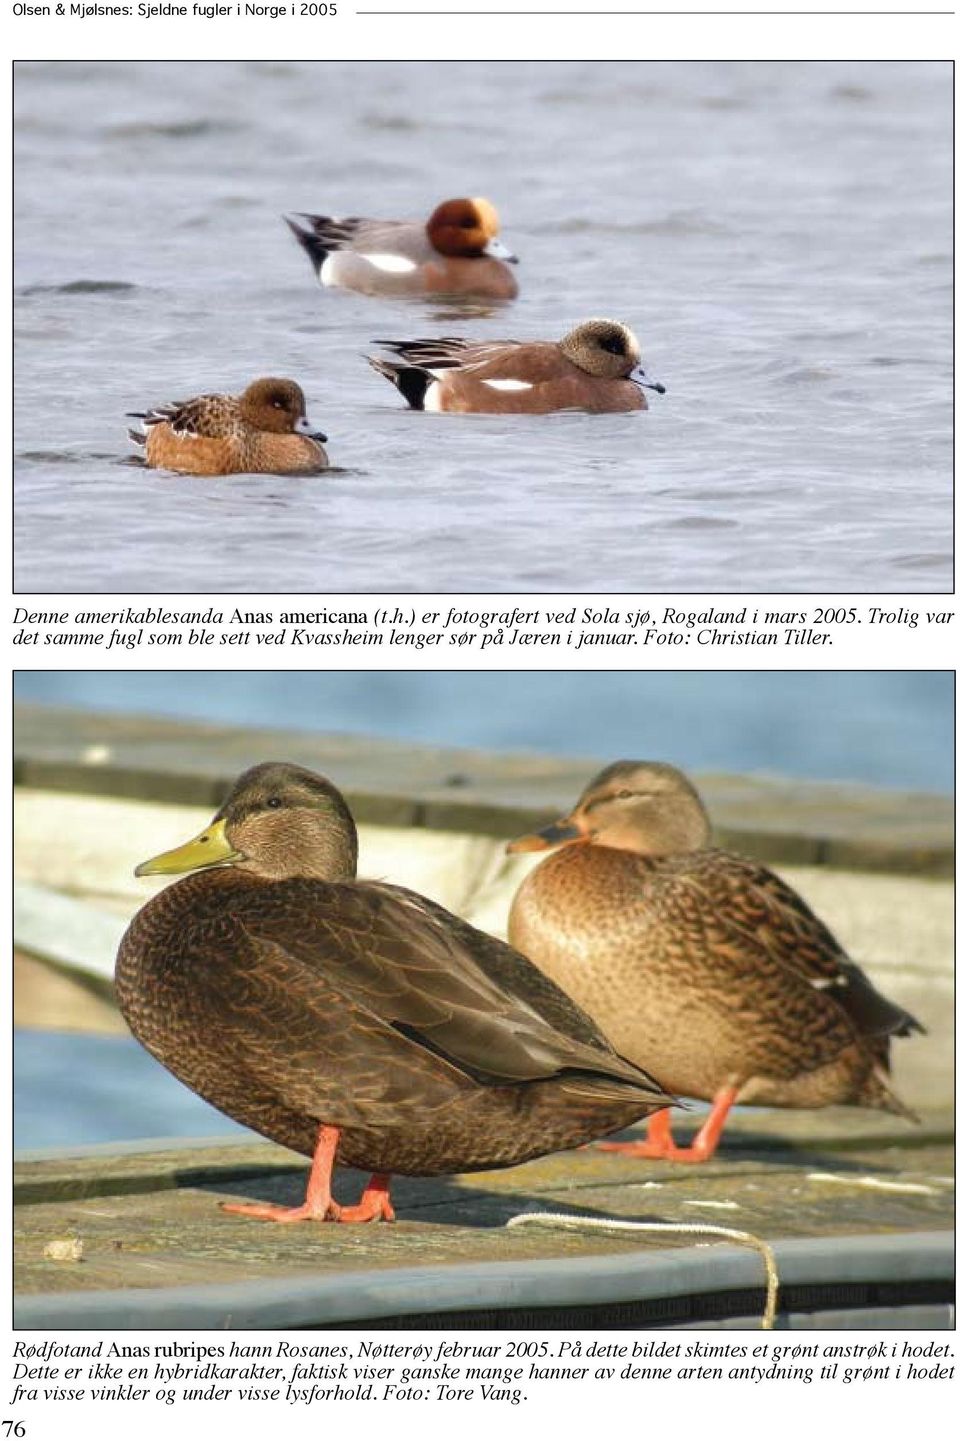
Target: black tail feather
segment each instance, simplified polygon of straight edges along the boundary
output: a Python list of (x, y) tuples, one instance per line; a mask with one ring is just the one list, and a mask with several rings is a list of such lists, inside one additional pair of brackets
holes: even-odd
[[(283, 216), (286, 222), (294, 235), (310, 259), (319, 278), (321, 268), (328, 255), (333, 247), (329, 243), (325, 243), (313, 230), (302, 227), (295, 220), (288, 216)], [(303, 218), (313, 221), (326, 219), (326, 217), (308, 217)]]
[(367, 357), (369, 364), (395, 386), (413, 410), (423, 410), (426, 392), (435, 379), (429, 372), (416, 367), (397, 364), (374, 357)]

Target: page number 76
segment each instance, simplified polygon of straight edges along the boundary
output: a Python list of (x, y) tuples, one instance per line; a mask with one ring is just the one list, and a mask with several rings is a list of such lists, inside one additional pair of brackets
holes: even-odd
[(25, 1437), (26, 1433), (25, 1423), (21, 1421), (3, 1420), (0, 1424), (4, 1437), (8, 1438), (12, 1437), (19, 1438)]

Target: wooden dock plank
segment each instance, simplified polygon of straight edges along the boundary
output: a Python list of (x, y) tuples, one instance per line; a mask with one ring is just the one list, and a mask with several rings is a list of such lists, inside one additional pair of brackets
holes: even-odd
[[(749, 1112), (725, 1151), (705, 1168), (635, 1160), (594, 1150), (557, 1154), (510, 1170), (439, 1179), (396, 1178), (394, 1196), (400, 1221), (392, 1227), (276, 1226), (221, 1214), (218, 1201), (246, 1196), (291, 1204), (302, 1197), (306, 1170), (300, 1158), (267, 1143), (201, 1147), (180, 1151), (28, 1161), (16, 1167), (15, 1285), (19, 1294), (157, 1287), (424, 1265), (609, 1255), (637, 1249), (695, 1244), (697, 1238), (504, 1228), (509, 1216), (538, 1209), (643, 1220), (729, 1225), (771, 1238), (948, 1230), (953, 1217), (953, 1149), (940, 1128), (928, 1124), (919, 1136), (882, 1118), (872, 1137), (845, 1119), (828, 1119), (826, 1140), (808, 1136), (775, 1144)], [(53, 1261), (44, 1253), (51, 1240), (80, 1239), (82, 1261)], [(359, 1193), (361, 1176), (345, 1170), (337, 1175), (337, 1194), (348, 1201)]]

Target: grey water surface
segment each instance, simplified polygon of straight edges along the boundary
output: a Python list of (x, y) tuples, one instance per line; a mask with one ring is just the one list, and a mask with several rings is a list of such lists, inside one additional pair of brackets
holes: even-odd
[[(946, 62), (249, 63), (24, 63), (16, 66), (16, 587), (22, 591), (943, 591), (951, 586), (952, 77)], [(469, 417), (413, 414), (362, 359), (374, 339), (439, 334), (552, 338), (589, 315), (616, 316), (639, 332), (647, 371), (668, 386), (644, 414)], [(504, 238), (521, 255), (519, 300), (497, 311), (322, 291), (280, 217), (287, 210), (424, 218), (440, 198), (485, 193), (500, 206)], [(187, 479), (128, 466), (124, 412), (212, 389), (237, 390), (262, 373), (299, 378), (337, 469), (324, 479)]]

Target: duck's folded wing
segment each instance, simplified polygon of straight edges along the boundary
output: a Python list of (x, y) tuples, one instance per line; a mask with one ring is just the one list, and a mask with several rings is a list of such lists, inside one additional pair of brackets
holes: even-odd
[[(443, 336), (427, 339), (399, 340), (377, 339), (374, 344), (384, 347), (400, 357), (407, 364), (434, 373), (452, 370), (472, 371), (490, 365), (509, 369), (510, 363), (520, 349), (520, 343), (512, 341), (497, 341), (477, 342), (454, 336)], [(540, 348), (525, 346), (525, 350)]]
[(797, 979), (836, 1004), (865, 1038), (881, 1038), (924, 1030), (914, 1017), (879, 993), (861, 968), (848, 957), (829, 929), (785, 881), (768, 869), (747, 859), (724, 854), (722, 865), (716, 864), (713, 852), (706, 851), (700, 866), (689, 871), (690, 892), (708, 905), (715, 924), (748, 954), (761, 955), (766, 963)]
[(363, 227), (369, 226), (370, 222), (358, 217), (347, 216), (341, 217), (300, 212), (285, 218), (295, 235), (302, 241), (309, 237), (321, 245), (327, 251), (350, 245)]
[[(488, 1084), (535, 1080), (572, 1072), (633, 1087), (649, 1095), (652, 1105), (670, 1100), (656, 1081), (605, 1046), (563, 1030), (556, 1023), (573, 1003), (558, 1000), (528, 960), (413, 893), (389, 886), (333, 885), (311, 881), (287, 881), (257, 891), (255, 905), (238, 904), (230, 919), (234, 945), (244, 945), (275, 973), (280, 966), (284, 981), (271, 985), (270, 1008), (302, 1013), (305, 1004), (350, 1014), (365, 1030), (396, 1046), (402, 1041), (423, 1049), (475, 1079)], [(260, 969), (247, 958), (247, 989), (261, 985)], [(591, 1036), (590, 1023), (583, 1017), (581, 1034)]]
[(229, 395), (207, 394), (194, 397), (186, 401), (176, 401), (155, 407), (144, 413), (137, 413), (137, 418), (141, 419), (145, 427), (166, 423), (175, 435), (182, 438), (217, 437), (230, 433), (236, 423), (236, 402)]
[(427, 259), (432, 252), (424, 227), (410, 222), (382, 220), (350, 216), (343, 217), (299, 213), (285, 218), (297, 239), (315, 259), (322, 259), (326, 254), (347, 249), (362, 255), (396, 255), (419, 261)]
[(610, 1053), (613, 1047), (597, 1024), (554, 982), (524, 955), (495, 937), (474, 927), (427, 898), (417, 894), (416, 901), (433, 915), (444, 928), (452, 942), (497, 985), (512, 994), (518, 994), (552, 1026), (568, 1037)]

